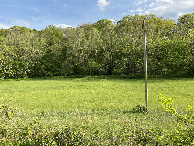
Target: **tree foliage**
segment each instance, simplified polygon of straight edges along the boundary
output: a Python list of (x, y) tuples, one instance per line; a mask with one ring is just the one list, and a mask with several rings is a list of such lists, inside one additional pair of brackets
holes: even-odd
[(38, 76), (41, 77), (48, 76), (81, 75), (110, 75), (114, 74), (118, 75), (123, 74), (133, 76), (142, 76), (144, 71), (143, 58), (143, 40), (142, 21), (146, 19), (147, 46), (148, 52), (148, 72), (150, 76), (177, 77), (194, 76), (194, 47), (193, 43), (194, 27), (193, 23), (194, 13), (191, 14), (186, 14), (180, 17), (179, 18), (177, 23), (171, 20), (158, 18), (154, 15), (142, 15), (126, 16), (116, 23), (118, 24), (113, 24), (111, 20), (103, 19), (91, 24), (82, 24), (75, 28), (68, 27), (70, 28), (61, 29), (51, 25), (40, 31), (30, 29), (25, 27), (15, 26), (8, 29), (0, 29), (0, 74), (1, 78), (9, 78), (32, 77)]

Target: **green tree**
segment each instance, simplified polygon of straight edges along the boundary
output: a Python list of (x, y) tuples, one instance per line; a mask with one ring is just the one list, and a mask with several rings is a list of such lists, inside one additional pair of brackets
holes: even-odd
[(102, 44), (100, 48), (99, 47), (100, 51), (101, 57), (103, 57), (103, 63), (101, 60), (101, 65), (102, 65), (106, 72), (105, 73), (109, 75), (113, 74), (114, 69), (116, 60), (115, 51), (117, 49), (116, 46), (117, 38), (117, 34), (116, 34), (114, 26), (111, 20), (103, 19), (102, 19), (93, 24), (93, 27), (97, 29), (100, 33), (101, 38), (102, 42)]
[(63, 64), (65, 58), (64, 53), (64, 38), (63, 31), (59, 28), (52, 25), (49, 26), (41, 31), (41, 38), (46, 44), (44, 47), (44, 53), (40, 61), (41, 63), (41, 69), (43, 72), (44, 76), (50, 76), (59, 75), (63, 75), (63, 71), (62, 73), (63, 68), (62, 64)]

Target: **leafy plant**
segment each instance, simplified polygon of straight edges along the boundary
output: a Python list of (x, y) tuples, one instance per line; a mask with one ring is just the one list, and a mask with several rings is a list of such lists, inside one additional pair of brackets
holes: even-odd
[(134, 113), (144, 113), (148, 112), (148, 110), (145, 106), (139, 105), (138, 105), (131, 110), (133, 114)]
[(191, 106), (189, 104), (188, 107), (186, 109), (186, 114), (179, 114), (176, 110), (172, 105), (173, 101), (174, 102), (171, 98), (167, 98), (164, 96), (160, 95), (159, 97), (158, 95), (159, 100), (162, 102), (162, 106), (164, 110), (165, 111), (176, 118), (177, 122), (177, 126), (175, 131), (173, 131), (170, 135), (168, 132), (167, 137), (168, 138), (175, 144), (178, 145), (190, 145), (194, 144), (194, 112)]
[(0, 114), (3, 118), (3, 116), (7, 119), (9, 120), (13, 117), (14, 113), (14, 112), (11, 107), (7, 104), (3, 103), (4, 104), (0, 105)]
[[(191, 106), (188, 106), (184, 112), (186, 114), (180, 114), (173, 106), (173, 100), (164, 96), (160, 95), (158, 97), (162, 104), (163, 111), (169, 113), (170, 116), (175, 119), (175, 129), (171, 131), (166, 131), (159, 127), (153, 127), (153, 125), (142, 125), (142, 118), (135, 115), (135, 118), (128, 121), (124, 123), (120, 123), (122, 128), (116, 130), (110, 129), (107, 130), (103, 133), (100, 128), (96, 126), (92, 128), (88, 124), (87, 126), (83, 123), (79, 125), (63, 124), (59, 125), (56, 122), (54, 127), (52, 123), (46, 124), (46, 122), (41, 119), (44, 114), (41, 114), (40, 118), (34, 116), (28, 117), (24, 120), (21, 115), (17, 117), (14, 115), (15, 111), (7, 104), (3, 103), (0, 107), (0, 116), (1, 114), (0, 123), (0, 145), (25, 145), (23, 146), (32, 145), (60, 145), (64, 146), (75, 145), (116, 145), (157, 145), (194, 145), (194, 112)], [(132, 109), (133, 113), (143, 113), (147, 112), (146, 107), (138, 105)], [(143, 116), (149, 115), (150, 111), (149, 113)], [(6, 118), (6, 122), (4, 122)]]

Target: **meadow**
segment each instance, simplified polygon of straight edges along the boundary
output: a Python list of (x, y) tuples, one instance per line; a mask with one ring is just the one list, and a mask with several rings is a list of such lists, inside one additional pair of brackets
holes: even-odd
[[(161, 140), (163, 136), (161, 133), (171, 133), (176, 129), (177, 123), (175, 118), (167, 112), (162, 109), (162, 105), (157, 97), (161, 94), (174, 101), (172, 104), (177, 112), (184, 115), (186, 111), (186, 108), (189, 104), (192, 108), (194, 105), (194, 78), (164, 79), (149, 79), (148, 82), (149, 103), (148, 101), (149, 111), (147, 112), (143, 112), (145, 103), (144, 92), (144, 79), (133, 79), (103, 76), (99, 77), (93, 76), (88, 77), (78, 78), (63, 77), (16, 79), (0, 80), (0, 100), (1, 108), (0, 143), (5, 144), (12, 144), (21, 142), (21, 144), (39, 145), (41, 142), (50, 143), (61, 145), (86, 145), (86, 143), (83, 142), (85, 138), (92, 143), (87, 143), (89, 145), (114, 145), (153, 144), (153, 138), (150, 142), (143, 139), (143, 143), (130, 143), (128, 138), (121, 138), (121, 131), (125, 131), (142, 128), (150, 133), (149, 129), (162, 129), (162, 132), (159, 132), (156, 144), (161, 141), (161, 145), (166, 144), (165, 139)], [(42, 136), (43, 140), (38, 137), (38, 140), (33, 141), (33, 134), (41, 135), (41, 133), (46, 133), (47, 137), (54, 131), (59, 130), (60, 136), (62, 135), (60, 129), (68, 131), (66, 127), (70, 127), (69, 131), (73, 131), (70, 135), (71, 143), (62, 143), (61, 139), (57, 144), (56, 139), (50, 138), (50, 141), (46, 141), (44, 136)], [(21, 135), (22, 139), (16, 138), (16, 141), (14, 138), (13, 131), (17, 132), (14, 136), (18, 137), (18, 133), (22, 133)], [(143, 135), (146, 137), (146, 131)], [(194, 139), (191, 135), (191, 141)], [(6, 132), (2, 132), (4, 128)], [(65, 139), (68, 139), (66, 134)], [(73, 141), (78, 143), (72, 143)]]

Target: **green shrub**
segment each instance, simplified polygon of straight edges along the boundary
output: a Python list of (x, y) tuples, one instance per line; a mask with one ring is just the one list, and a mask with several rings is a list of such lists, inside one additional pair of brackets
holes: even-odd
[(194, 112), (191, 106), (189, 104), (188, 107), (186, 109), (186, 114), (183, 115), (178, 113), (174, 107), (172, 105), (173, 101), (174, 102), (171, 98), (167, 98), (164, 96), (161, 95), (157, 97), (159, 98), (159, 99), (162, 103), (163, 110), (170, 114), (171, 115), (176, 118), (177, 124), (175, 131), (171, 131), (173, 132), (167, 134), (167, 139), (173, 143), (175, 145), (190, 145), (194, 144)]

